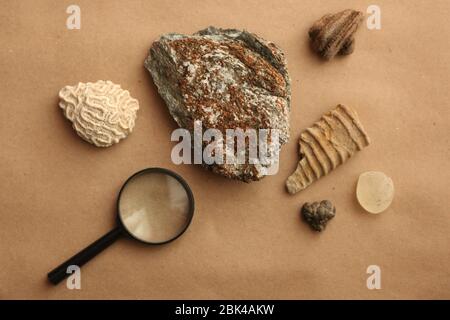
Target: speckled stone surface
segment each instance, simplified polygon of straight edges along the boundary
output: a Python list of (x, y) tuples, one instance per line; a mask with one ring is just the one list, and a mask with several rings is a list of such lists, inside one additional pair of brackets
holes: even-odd
[[(220, 130), (224, 136), (226, 129), (279, 129), (280, 145), (287, 142), (289, 138), (290, 81), (283, 52), (274, 44), (246, 31), (210, 27), (192, 35), (166, 34), (152, 44), (149, 55), (145, 61), (145, 66), (149, 71), (172, 116), (180, 127), (193, 130), (194, 121), (201, 121), (204, 130), (212, 128)], [(264, 165), (247, 164), (230, 163), (205, 165), (214, 172), (230, 178), (242, 180), (247, 182), (261, 179), (264, 175)]]

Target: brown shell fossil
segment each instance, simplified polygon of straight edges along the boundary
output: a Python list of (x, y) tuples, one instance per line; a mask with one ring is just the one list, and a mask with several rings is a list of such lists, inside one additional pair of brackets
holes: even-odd
[(327, 14), (313, 24), (309, 31), (309, 35), (311, 42), (312, 49), (316, 52), (323, 58), (327, 60), (331, 59), (336, 55), (348, 55), (352, 53), (354, 49), (354, 34), (362, 20), (363, 16), (363, 13), (355, 10), (348, 9), (335, 14)]

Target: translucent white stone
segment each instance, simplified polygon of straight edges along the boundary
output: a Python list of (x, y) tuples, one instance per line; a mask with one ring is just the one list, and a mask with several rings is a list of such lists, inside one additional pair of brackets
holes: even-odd
[(373, 214), (377, 214), (386, 210), (392, 202), (394, 195), (394, 185), (392, 179), (384, 174), (383, 172), (369, 171), (361, 174), (358, 180), (356, 193), (358, 201), (365, 210)]

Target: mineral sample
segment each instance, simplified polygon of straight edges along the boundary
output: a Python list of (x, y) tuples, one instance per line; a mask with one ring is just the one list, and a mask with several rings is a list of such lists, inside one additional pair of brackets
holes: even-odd
[(360, 175), (358, 180), (356, 193), (358, 201), (363, 208), (370, 213), (377, 214), (386, 210), (390, 205), (394, 196), (394, 187), (392, 179), (387, 176), (382, 172), (372, 171), (365, 172)]
[(312, 49), (316, 52), (323, 58), (327, 60), (331, 59), (336, 55), (347, 55), (352, 53), (354, 49), (354, 35), (363, 17), (363, 13), (350, 9), (334, 14), (328, 14), (322, 17), (320, 20), (316, 21), (309, 31), (309, 35), (311, 42)]
[[(204, 129), (218, 129), (225, 137), (227, 129), (256, 129), (278, 130), (280, 146), (287, 142), (289, 138), (290, 80), (286, 67), (285, 56), (276, 45), (246, 31), (210, 27), (192, 35), (166, 34), (153, 43), (145, 64), (153, 79), (172, 116), (179, 126), (192, 131), (195, 123), (200, 121)], [(255, 164), (223, 161), (224, 163), (202, 164), (207, 168), (226, 177), (248, 182), (261, 179), (267, 172), (268, 165), (259, 163)], [(223, 145), (225, 155), (235, 152)]]
[(135, 124), (136, 114), (139, 107), (138, 101), (130, 96), (130, 93), (126, 90), (121, 89), (120, 85), (115, 84), (110, 81), (100, 81), (93, 83), (79, 83), (75, 86), (66, 86), (60, 90), (59, 95), (60, 100), (59, 105), (67, 119), (71, 121), (74, 129), (81, 138), (88, 142), (93, 144), (98, 147), (107, 147), (119, 142), (122, 139), (127, 137), (132, 131)]
[(286, 184), (288, 192), (293, 194), (306, 188), (313, 182), (324, 176), (346, 161), (358, 151), (369, 145), (370, 141), (354, 110), (344, 105), (339, 105), (322, 116), (321, 119), (301, 133), (299, 143), (299, 153), (300, 159), (296, 171), (287, 179)]
[(304, 221), (308, 223), (313, 230), (320, 232), (324, 230), (328, 221), (335, 217), (336, 211), (335, 207), (333, 206), (331, 202), (327, 200), (320, 201), (322, 202), (305, 203), (302, 208), (301, 213)]

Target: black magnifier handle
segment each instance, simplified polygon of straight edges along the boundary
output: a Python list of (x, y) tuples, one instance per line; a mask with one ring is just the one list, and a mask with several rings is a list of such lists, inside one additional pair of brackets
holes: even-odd
[(48, 273), (48, 278), (50, 282), (56, 285), (57, 284), (68, 276), (67, 269), (69, 266), (74, 265), (80, 267), (83, 265), (118, 239), (123, 233), (122, 228), (118, 226), (100, 238), (65, 262)]

